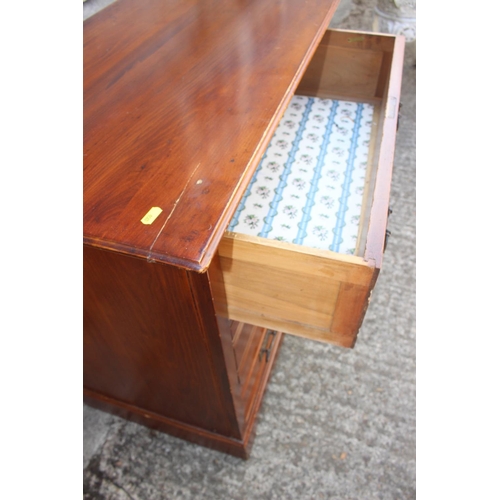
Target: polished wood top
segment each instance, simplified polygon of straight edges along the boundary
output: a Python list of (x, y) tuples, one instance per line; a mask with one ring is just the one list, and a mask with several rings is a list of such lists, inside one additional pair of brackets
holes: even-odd
[[(327, 27), (339, 0), (119, 0), (84, 22), (84, 243), (198, 271), (207, 268), (226, 227), (307, 64)], [(163, 210), (152, 224), (146, 225), (140, 221), (153, 206)]]

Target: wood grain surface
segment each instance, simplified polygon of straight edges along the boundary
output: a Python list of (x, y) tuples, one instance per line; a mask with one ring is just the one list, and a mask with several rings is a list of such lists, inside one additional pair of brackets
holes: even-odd
[[(84, 240), (86, 244), (200, 271), (207, 268), (240, 197), (335, 10), (339, 0), (270, 2), (266, 0), (144, 0), (119, 0), (84, 22)], [(140, 221), (153, 206), (163, 210), (153, 224), (145, 225)]]
[(366, 242), (365, 259), (374, 262), (377, 268), (381, 268), (384, 249), (385, 234), (387, 223), (396, 142), (404, 58), (405, 42), (405, 36), (397, 35), (394, 41), (394, 50), (389, 64), (387, 55), (384, 68), (387, 75), (384, 81), (384, 93), (382, 103), (382, 109), (384, 118), (382, 126), (378, 128), (379, 137), (376, 142), (380, 146), (375, 152), (375, 160), (378, 166), (377, 180), (375, 185), (369, 225)]
[(352, 347), (362, 320), (370, 292), (374, 285), (378, 272), (361, 257), (338, 254), (330, 251), (314, 249), (268, 239), (234, 233), (226, 233), (219, 247), (219, 266), (216, 270), (211, 267), (209, 272), (216, 312), (223, 317), (316, 340), (332, 343), (346, 347)]
[(241, 439), (243, 430), (243, 415), (237, 415), (235, 399), (238, 384), (235, 366), (228, 363), (232, 359), (224, 351), (224, 344), (231, 346), (230, 328), (221, 329), (217, 322), (206, 280), (208, 275), (195, 273), (160, 264), (152, 265), (143, 260), (93, 248), (84, 248), (84, 336), (83, 341), (85, 389), (151, 413), (235, 439)]
[[(234, 342), (229, 320), (216, 316), (208, 281), (209, 274), (192, 272), (159, 263), (151, 264), (142, 259), (84, 246), (84, 334), (83, 338), (84, 394), (87, 403), (145, 425), (197, 443), (245, 458), (249, 456), (257, 414), (280, 342), (281, 332), (274, 343), (269, 360), (258, 360), (264, 334), (263, 330), (247, 325), (253, 334)], [(217, 256), (211, 268), (216, 272)]]

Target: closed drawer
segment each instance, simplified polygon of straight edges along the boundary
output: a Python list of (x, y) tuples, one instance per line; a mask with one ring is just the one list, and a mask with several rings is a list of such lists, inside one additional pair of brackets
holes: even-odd
[(244, 388), (247, 384), (247, 380), (252, 370), (260, 348), (265, 336), (266, 329), (255, 325), (232, 321), (230, 327), (234, 352), (236, 361), (239, 380)]
[(233, 321), (226, 323), (231, 335), (231, 340), (235, 362), (236, 372), (238, 380), (238, 388), (237, 393), (242, 404), (244, 421), (248, 422), (255, 415), (262, 400), (262, 396), (283, 336), (282, 332), (274, 331), (254, 325)]
[(325, 35), (299, 84), (294, 98), (277, 128), (266, 152), (218, 249), (218, 257), (209, 271), (217, 313), (230, 319), (347, 347), (353, 347), (381, 267), (386, 236), (392, 166), (396, 135), (405, 38), (388, 35), (329, 30)]

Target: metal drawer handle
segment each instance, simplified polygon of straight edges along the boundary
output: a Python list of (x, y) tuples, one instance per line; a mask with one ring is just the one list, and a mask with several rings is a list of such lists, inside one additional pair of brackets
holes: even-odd
[[(390, 234), (391, 236), (391, 231), (390, 231), (386, 229), (384, 243), (383, 252), (387, 251), (386, 250), (387, 245)], [(391, 207), (389, 205), (388, 210), (387, 220), (393, 211)]]
[[(262, 359), (262, 355), (265, 354), (265, 357), (266, 363), (269, 361), (270, 351), (271, 353), (276, 335), (277, 331), (267, 330), (266, 333), (264, 340), (262, 345), (263, 345), (259, 353), (259, 363)], [(266, 347), (268, 343), (270, 335), (272, 337), (271, 339), (270, 346)]]
[(388, 240), (390, 235), (391, 235), (391, 231), (387, 230), (386, 229), (384, 244), (383, 252), (385, 252), (387, 245)]

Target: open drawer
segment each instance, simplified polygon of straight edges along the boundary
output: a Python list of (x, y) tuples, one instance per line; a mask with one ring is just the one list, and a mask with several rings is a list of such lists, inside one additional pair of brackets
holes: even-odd
[[(222, 240), (209, 272), (217, 313), (230, 319), (347, 347), (353, 347), (381, 267), (385, 245), (391, 178), (397, 126), (404, 48), (404, 37), (381, 34), (328, 30), (319, 45), (296, 90), (295, 95), (276, 129), (265, 154)], [(338, 147), (345, 143), (345, 151)]]

